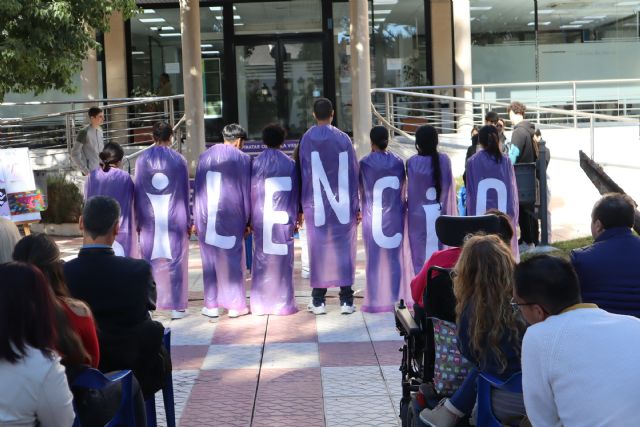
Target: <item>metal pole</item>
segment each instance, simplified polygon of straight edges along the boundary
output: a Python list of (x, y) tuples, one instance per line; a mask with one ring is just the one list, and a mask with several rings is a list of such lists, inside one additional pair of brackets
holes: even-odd
[(482, 116), (481, 119), (481, 123), (484, 123), (484, 119), (486, 112), (486, 106), (484, 102), (485, 100), (485, 87), (483, 84), (481, 87), (481, 102), (482, 100), (481, 108), (481, 112)]
[(168, 100), (169, 121), (172, 130), (175, 125), (175, 119), (174, 104), (173, 100)]
[[(391, 110), (392, 108), (390, 98), (391, 94), (387, 92), (385, 94), (385, 113), (387, 122), (392, 125), (391, 116)], [(388, 135), (389, 139), (391, 139), (393, 135), (393, 133), (390, 127), (388, 129)]]
[(576, 83), (574, 80), (572, 83), (572, 94), (573, 100), (574, 120), (574, 128), (577, 128), (577, 116), (575, 113), (577, 110), (577, 94)]
[(72, 145), (72, 136), (70, 119), (70, 115), (68, 114), (66, 115), (65, 116), (65, 131), (67, 147), (67, 151), (70, 157)]
[(590, 118), (590, 154), (591, 160), (594, 160), (595, 143), (594, 130), (594, 120), (592, 115)]
[(540, 207), (539, 212), (541, 223), (541, 245), (545, 246), (549, 245), (548, 234), (548, 229), (549, 225), (548, 220), (548, 205), (549, 201), (547, 197), (548, 194), (547, 189), (547, 179), (546, 170), (547, 162), (546, 158), (548, 154), (545, 141), (541, 139), (539, 144), (540, 146), (539, 150), (538, 167), (540, 182), (539, 191), (540, 189)]

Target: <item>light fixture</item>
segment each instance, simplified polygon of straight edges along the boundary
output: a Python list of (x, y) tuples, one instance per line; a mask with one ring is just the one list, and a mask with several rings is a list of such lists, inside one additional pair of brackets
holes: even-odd
[(383, 22), (387, 19), (385, 18), (374, 18), (373, 21), (376, 22)]
[(388, 9), (376, 9), (372, 11), (373, 10), (369, 9), (369, 14), (373, 13), (373, 14), (377, 15), (390, 14), (392, 10)]
[(608, 16), (606, 15), (596, 15), (592, 16), (585, 16), (584, 19), (590, 19), (595, 20), (604, 19)]
[(140, 18), (139, 21), (143, 23), (153, 23), (166, 22), (164, 18)]
[(488, 11), (492, 9), (492, 6), (471, 6), (470, 9), (472, 11)]
[(234, 26), (242, 26), (246, 25), (243, 23), (238, 22), (234, 23)]
[(215, 55), (220, 53), (219, 51), (215, 50), (213, 51), (204, 51), (200, 52), (204, 55), (206, 54), (207, 55)]
[(212, 11), (222, 11), (223, 9), (223, 7), (221, 6), (213, 6), (208, 8)]
[[(554, 13), (554, 10), (552, 9), (539, 9), (538, 12), (539, 16), (541, 14), (550, 14)], [(534, 10), (529, 13), (531, 14), (535, 14), (535, 10)]]
[(234, 20), (240, 20), (241, 18), (241, 16), (239, 15), (234, 15)]
[(393, 5), (398, 4), (398, 0), (374, 0), (373, 3), (375, 5)]
[(143, 9), (143, 13), (146, 14), (154, 14), (155, 12), (155, 10), (153, 9)]
[(588, 24), (594, 22), (591, 20), (578, 20), (570, 22), (570, 24), (574, 25), (577, 24)]
[(132, 55), (142, 55), (146, 52), (142, 51), (132, 51), (132, 53), (131, 51)]
[(623, 1), (625, 2), (620, 2), (615, 5), (617, 6), (631, 6), (640, 5), (640, 1)]
[(162, 29), (160, 30), (165, 31), (172, 31), (176, 29), (172, 26), (164, 26), (160, 28)]
[(155, 26), (150, 26), (152, 27), (149, 27), (151, 31), (158, 31), (159, 27)]
[(159, 36), (162, 37), (181, 37), (181, 33), (160, 33)]
[(201, 44), (201, 48), (211, 48), (214, 46), (211, 44)]
[[(539, 26), (547, 26), (551, 24), (551, 22), (550, 21), (546, 21), (544, 22), (539, 22)], [(530, 22), (526, 25), (531, 26), (535, 26), (535, 22)]]
[(572, 24), (568, 24), (570, 25), (562, 25), (558, 28), (563, 29), (577, 29), (582, 27), (582, 25)]

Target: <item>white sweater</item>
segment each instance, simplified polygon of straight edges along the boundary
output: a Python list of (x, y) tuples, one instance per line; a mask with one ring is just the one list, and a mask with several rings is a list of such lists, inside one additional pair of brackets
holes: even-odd
[(612, 314), (598, 308), (583, 308), (577, 307), (528, 327), (523, 340), (522, 351), (523, 392), (527, 414), (534, 427), (571, 427), (640, 426), (640, 320), (634, 317)]
[(44, 357), (39, 350), (27, 346), (27, 355), (17, 363), (11, 364), (5, 360), (0, 361), (0, 426), (34, 426), (37, 419), (42, 427), (71, 427), (75, 417), (72, 404), (73, 397), (67, 383), (64, 367), (60, 365), (58, 356), (52, 360)]

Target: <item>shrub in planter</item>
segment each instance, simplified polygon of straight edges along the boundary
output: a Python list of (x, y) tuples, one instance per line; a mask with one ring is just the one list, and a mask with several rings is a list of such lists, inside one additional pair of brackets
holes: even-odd
[(66, 180), (64, 176), (54, 176), (47, 179), (47, 201), (48, 206), (46, 210), (42, 212), (42, 222), (58, 224), (65, 223), (77, 223), (82, 212), (83, 198), (77, 186), (73, 183)]

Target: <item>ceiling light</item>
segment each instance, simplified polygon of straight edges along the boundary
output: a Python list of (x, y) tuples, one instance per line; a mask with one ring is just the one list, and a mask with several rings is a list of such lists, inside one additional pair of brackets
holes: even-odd
[(155, 10), (153, 9), (143, 9), (143, 13), (146, 14), (154, 14), (155, 12)]
[(205, 54), (213, 54), (211, 55), (219, 54), (220, 52), (216, 50), (212, 51), (203, 51), (200, 53)]
[(562, 25), (558, 28), (563, 29), (575, 29), (580, 28), (583, 26), (581, 25), (575, 25), (571, 24), (573, 25)]
[(213, 6), (208, 8), (212, 11), (222, 11), (223, 9), (223, 7), (221, 6)]
[(373, 21), (376, 22), (383, 22), (387, 19), (385, 18), (374, 18)]
[(217, 16), (219, 15), (215, 16), (216, 19), (220, 21), (224, 20), (223, 19), (223, 16)]
[(471, 9), (469, 10), (474, 11), (487, 11), (492, 9), (492, 6), (473, 6), (469, 8)]
[[(550, 14), (554, 13), (554, 10), (550, 9), (539, 9), (538, 12), (538, 14)], [(531, 14), (535, 14), (535, 10), (534, 10), (529, 13)]]
[(176, 29), (172, 26), (164, 26), (160, 28), (162, 29), (160, 30), (165, 31), (171, 31)]
[[(551, 24), (551, 22), (550, 21), (546, 21), (544, 22), (539, 22), (539, 26), (547, 26)], [(526, 25), (531, 26), (535, 26), (535, 22), (530, 22)]]
[(606, 15), (596, 15), (592, 16), (585, 16), (584, 19), (591, 19), (595, 20), (604, 19), (608, 16)]
[(578, 20), (570, 22), (570, 24), (588, 24), (594, 22), (591, 20)]
[[(376, 9), (373, 11), (373, 14), (377, 15), (380, 14), (380, 15), (385, 14), (390, 14), (391, 12), (391, 10), (389, 9)], [(371, 8), (370, 10), (369, 8), (369, 14), (371, 14), (372, 12)]]
[(640, 1), (623, 1), (625, 2), (620, 2), (615, 5), (617, 6), (631, 6), (640, 5)]
[(155, 26), (151, 26), (150, 28), (149, 26), (150, 30), (154, 31), (158, 31), (159, 27)]
[(139, 21), (143, 23), (152, 23), (165, 22), (165, 19), (163, 18), (140, 18)]
[(240, 20), (241, 18), (241, 16), (239, 15), (234, 15), (234, 20)]
[(146, 52), (142, 51), (132, 51), (132, 55), (142, 55)]
[(243, 26), (246, 24), (237, 22), (233, 24), (235, 25), (233, 26)]
[(211, 48), (214, 46), (211, 44), (201, 44), (201, 48)]
[(398, 3), (398, 0), (374, 0), (373, 3), (375, 5), (394, 5)]
[(181, 33), (159, 33), (160, 37), (181, 37)]

